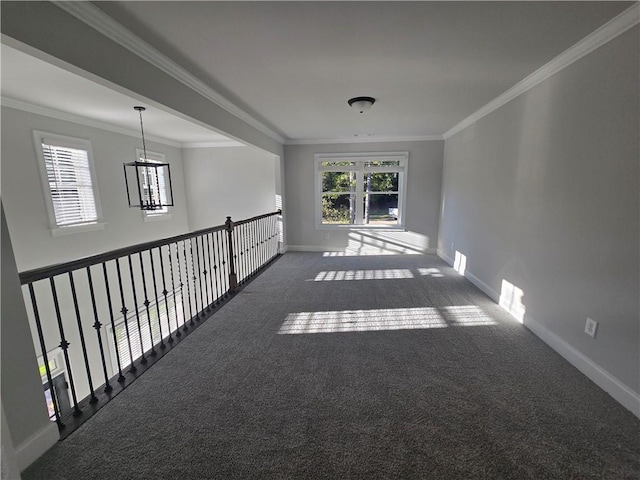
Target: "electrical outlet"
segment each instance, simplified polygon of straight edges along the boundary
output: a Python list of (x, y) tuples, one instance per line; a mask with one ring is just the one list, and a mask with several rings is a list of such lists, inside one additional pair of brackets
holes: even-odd
[(590, 318), (587, 318), (585, 329), (585, 333), (595, 339), (598, 322)]

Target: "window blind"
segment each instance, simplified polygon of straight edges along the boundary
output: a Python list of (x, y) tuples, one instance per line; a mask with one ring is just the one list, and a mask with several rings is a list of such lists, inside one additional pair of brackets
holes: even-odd
[(98, 218), (87, 150), (65, 146), (57, 145), (44, 141), (42, 146), (48, 181), (57, 226), (66, 226), (97, 222)]

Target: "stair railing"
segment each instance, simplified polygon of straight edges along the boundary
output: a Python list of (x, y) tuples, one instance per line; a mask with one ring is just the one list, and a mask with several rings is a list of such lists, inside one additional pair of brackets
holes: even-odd
[(56, 422), (63, 439), (126, 387), (212, 314), (235, 293), (279, 256), (281, 215), (278, 211), (235, 222), (228, 216), (225, 224), (185, 234), (123, 248), (55, 265), (22, 272), (20, 277), (36, 347), (45, 396), (51, 419)]

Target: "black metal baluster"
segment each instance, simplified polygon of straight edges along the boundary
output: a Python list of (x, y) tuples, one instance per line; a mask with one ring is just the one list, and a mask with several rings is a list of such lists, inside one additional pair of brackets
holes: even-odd
[[(204, 236), (200, 234), (199, 239), (200, 248), (198, 249), (199, 255), (199, 271), (203, 274), (200, 278), (201, 288), (201, 294), (203, 301), (203, 317), (206, 309), (207, 312), (211, 310), (209, 300), (208, 283), (207, 279), (208, 271), (206, 263), (205, 247), (204, 242)], [(198, 245), (198, 242), (195, 244)]]
[[(162, 328), (162, 321), (159, 302), (157, 285), (157, 281), (155, 267), (153, 257), (153, 249), (148, 250), (149, 255), (152, 273), (153, 283), (153, 288), (156, 308), (156, 312), (158, 317), (158, 321), (160, 337), (160, 348), (165, 350), (164, 336)], [(164, 272), (162, 272), (163, 278), (164, 281)], [(168, 314), (167, 319), (168, 321)]]
[[(168, 341), (171, 344), (174, 340), (172, 335), (172, 331), (170, 321), (170, 315), (168, 301), (168, 292), (166, 286), (166, 280), (164, 266), (164, 262), (162, 254), (162, 246), (158, 247), (160, 261), (162, 281), (162, 286), (163, 288), (162, 293), (164, 298), (167, 321), (168, 331), (169, 336)], [(177, 317), (177, 309), (175, 313), (176, 326), (176, 330), (178, 330)], [(170, 254), (170, 245), (167, 245), (169, 252), (169, 262), (171, 257)], [(175, 292), (174, 294), (174, 310), (175, 308)]]
[(212, 308), (212, 302), (211, 300), (212, 292), (210, 293), (209, 287), (211, 282), (210, 273), (210, 267), (207, 263), (207, 257), (208, 249), (204, 239), (208, 240), (208, 234), (200, 235), (200, 239), (202, 258), (202, 269), (203, 277), (202, 281), (204, 285), (204, 294), (205, 304), (207, 312), (210, 312)]
[(257, 225), (257, 221), (253, 221), (250, 225), (251, 232), (252, 237), (251, 248), (252, 252), (251, 256), (252, 260), (252, 278), (256, 274), (258, 267), (258, 242), (257, 238), (258, 238), (256, 229)]
[(220, 293), (219, 299), (219, 303), (222, 302), (224, 297), (226, 296), (227, 288), (224, 269), (225, 269), (225, 264), (224, 243), (225, 231), (217, 231), (216, 234), (216, 239), (215, 243), (217, 252), (217, 272), (219, 277)]
[(138, 334), (140, 345), (141, 358), (140, 363), (146, 365), (147, 361), (144, 351), (145, 351), (144, 346), (142, 335), (142, 330), (140, 322), (139, 307), (138, 307), (136, 290), (132, 264), (131, 255), (127, 255), (129, 267), (131, 284), (136, 322), (138, 330)]
[(260, 219), (257, 223), (258, 241), (258, 270), (260, 270), (264, 264), (264, 219)]
[[(171, 258), (171, 247), (169, 244), (169, 262), (171, 274), (171, 279), (172, 289), (174, 297), (174, 305), (176, 328), (176, 337), (180, 337), (182, 334), (179, 329), (178, 316), (177, 304), (176, 297), (176, 290), (174, 280), (174, 271), (173, 264)], [(184, 304), (182, 292), (182, 284), (179, 278), (180, 284), (180, 299), (182, 307), (183, 313), (183, 321), (186, 316), (184, 313)], [(177, 252), (178, 247), (176, 242), (176, 257), (179, 261), (179, 256)], [(179, 263), (178, 264), (178, 270), (179, 268)]]
[(213, 260), (214, 264), (213, 267), (215, 275), (214, 276), (216, 288), (216, 305), (220, 304), (223, 293), (224, 288), (221, 279), (220, 280), (221, 268), (219, 254), (219, 247), (220, 249), (219, 240), (219, 232), (212, 232), (212, 244)]
[(271, 219), (272, 243), (273, 244), (272, 249), (272, 254), (270, 260), (276, 257), (278, 253), (278, 224), (276, 216), (272, 216)]
[(105, 381), (104, 393), (109, 393), (112, 389), (109, 379), (101, 333), (101, 329), (102, 325), (99, 320), (95, 296), (90, 267), (86, 267), (88, 283), (95, 323), (92, 325), (96, 332), (99, 347), (101, 360)]
[[(184, 256), (185, 262), (185, 277), (187, 289), (187, 298), (189, 306), (189, 314), (192, 311), (191, 306), (191, 300), (189, 290), (188, 272), (188, 268), (186, 262), (186, 250), (183, 243)], [(184, 282), (183, 284), (181, 269), (180, 267), (179, 248), (178, 243), (176, 243), (177, 252), (178, 272), (180, 283), (181, 293), (182, 295)], [(181, 297), (182, 300), (184, 313), (183, 320), (183, 331), (187, 331), (188, 329), (187, 323), (188, 319), (186, 313), (186, 305), (184, 300), (184, 296)]]
[(116, 356), (116, 360), (118, 371), (118, 382), (121, 383), (125, 381), (125, 378), (122, 372), (119, 349), (117, 338), (115, 322), (109, 284), (107, 270), (106, 266), (106, 262), (102, 262), (103, 269), (103, 273), (105, 282), (106, 294), (112, 330), (113, 339)]
[[(199, 247), (198, 236), (195, 236), (195, 251), (196, 253), (194, 262), (193, 247), (193, 241), (190, 241), (191, 247), (191, 254), (193, 275), (194, 285), (194, 293), (196, 296), (196, 315), (198, 318), (204, 314), (205, 307), (203, 295), (202, 290), (202, 278), (200, 275), (201, 270), (200, 259), (200, 251)], [(200, 308), (198, 308), (197, 303), (197, 291), (199, 291), (200, 297)], [(197, 264), (197, 270), (195, 269)]]
[[(155, 344), (153, 336), (153, 331), (151, 322), (150, 311), (149, 307), (150, 303), (148, 299), (147, 289), (146, 284), (146, 280), (143, 263), (142, 250), (139, 254), (139, 260), (143, 285), (144, 300), (143, 304), (145, 307), (149, 329), (149, 334), (151, 346), (151, 356), (156, 356), (157, 352), (155, 350)], [(144, 347), (140, 348), (144, 351)], [(135, 291), (134, 293), (134, 299), (135, 297)]]
[(270, 242), (269, 233), (270, 235), (269, 228), (269, 219), (264, 219), (262, 223), (263, 237), (263, 265), (267, 264), (269, 260), (269, 248)]
[(185, 241), (183, 241), (183, 248), (185, 271), (185, 279), (187, 288), (187, 292), (189, 307), (189, 314), (190, 318), (189, 325), (192, 326), (194, 325), (194, 320), (193, 322), (194, 316), (192, 306), (192, 300), (190, 288), (189, 273), (189, 267), (187, 255), (187, 250)]
[(55, 419), (59, 429), (63, 429), (65, 425), (61, 419), (57, 399), (54, 389), (45, 342), (36, 298), (33, 283), (29, 283), (28, 287), (35, 319), (42, 356), (44, 361), (47, 379), (49, 384), (54, 411)]
[(244, 278), (244, 283), (248, 282), (250, 275), (250, 237), (249, 224), (244, 223), (241, 234), (243, 235), (244, 251), (244, 263), (245, 267)]
[(230, 257), (229, 250), (228, 242), (229, 236), (223, 232), (219, 232), (220, 234), (220, 238), (221, 270), (222, 280), (224, 287), (224, 296), (226, 299), (229, 295), (230, 288), (229, 281), (229, 276), (227, 259)]
[(253, 277), (255, 270), (255, 261), (254, 257), (255, 253), (255, 239), (254, 230), (253, 225), (254, 227), (254, 222), (250, 222), (247, 224), (248, 246), (247, 244), (248, 251), (247, 256), (248, 254), (249, 272), (249, 278)]
[(243, 240), (244, 239), (243, 232), (243, 224), (235, 228), (234, 248), (236, 253), (237, 262), (236, 267), (238, 271), (238, 284), (242, 285), (246, 276), (245, 273), (245, 266), (244, 264), (245, 256)]
[[(74, 411), (73, 416), (78, 416), (82, 414), (78, 404), (70, 361), (68, 353), (68, 349), (70, 345), (65, 338), (64, 329), (62, 322), (61, 314), (56, 290), (54, 277), (53, 276), (49, 278), (56, 316), (60, 334), (61, 341), (59, 346), (62, 349), (70, 385), (74, 407)], [(52, 388), (53, 384), (51, 384)]]
[[(121, 312), (123, 316), (123, 320), (125, 328), (127, 342), (130, 358), (130, 366), (129, 373), (135, 373), (137, 369), (134, 364), (133, 359), (133, 350), (132, 352), (130, 333), (128, 323), (127, 314), (128, 310), (125, 304), (125, 299), (123, 287), (119, 262), (119, 258), (115, 258), (118, 279), (121, 302), (122, 307)], [(114, 333), (115, 335), (115, 328)]]
[(215, 272), (213, 269), (211, 261), (211, 244), (210, 239), (211, 233), (206, 233), (206, 242), (207, 262), (209, 273), (209, 285), (211, 294), (210, 295), (211, 300), (210, 304), (211, 308), (215, 308), (216, 296), (216, 292), (214, 288), (215, 278)]
[[(195, 311), (194, 315), (192, 317), (192, 321), (199, 319), (200, 310), (198, 306), (198, 300), (197, 277), (197, 271), (195, 265), (194, 253), (193, 244), (193, 237), (189, 239), (189, 257), (191, 260), (191, 279), (193, 283), (193, 292)], [(197, 253), (197, 247), (196, 250)]]
[(77, 323), (83, 357), (85, 365), (90, 392), (90, 403), (96, 403), (98, 400), (95, 394), (86, 346), (78, 302), (76, 289), (72, 271), (68, 272), (73, 303), (77, 322)]
[(236, 248), (237, 258), (238, 259), (237, 263), (239, 284), (242, 285), (246, 277), (245, 256), (244, 236), (243, 231), (245, 226), (241, 224), (241, 225), (236, 227), (235, 232), (235, 242), (234, 248)]

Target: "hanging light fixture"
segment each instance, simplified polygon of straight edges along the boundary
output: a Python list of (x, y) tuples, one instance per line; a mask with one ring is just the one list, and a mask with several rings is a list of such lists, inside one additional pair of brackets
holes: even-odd
[(135, 105), (133, 109), (139, 112), (143, 150), (143, 157), (133, 162), (124, 163), (125, 184), (129, 206), (148, 211), (160, 210), (174, 205), (171, 181), (170, 164), (150, 161), (147, 155), (142, 116), (145, 107)]
[(356, 109), (360, 113), (362, 114), (367, 111), (371, 109), (371, 108), (375, 102), (375, 99), (371, 97), (362, 96), (358, 97), (351, 98), (348, 102), (349, 106)]

